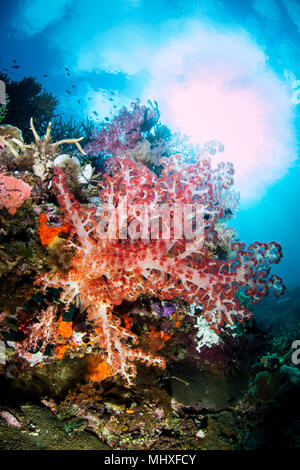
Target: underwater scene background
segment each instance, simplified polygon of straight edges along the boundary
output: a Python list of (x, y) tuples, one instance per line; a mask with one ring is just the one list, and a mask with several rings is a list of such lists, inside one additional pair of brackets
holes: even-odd
[(151, 0), (85, 0), (14, 0), (0, 4), (0, 450), (227, 450), (296, 449), (300, 444), (299, 392), (300, 388), (300, 365), (299, 140), (300, 67), (298, 57), (300, 27), (299, 4), (296, 0)]

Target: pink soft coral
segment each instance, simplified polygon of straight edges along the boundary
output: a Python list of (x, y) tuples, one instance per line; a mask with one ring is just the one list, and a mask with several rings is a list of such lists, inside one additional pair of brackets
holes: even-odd
[[(37, 280), (46, 286), (62, 288), (61, 301), (68, 305), (78, 296), (86, 307), (89, 320), (94, 323), (100, 347), (106, 352), (106, 361), (131, 384), (136, 372), (133, 361), (138, 360), (164, 367), (164, 360), (145, 353), (136, 347), (138, 337), (121, 327), (121, 321), (113, 311), (113, 306), (121, 304), (123, 299), (133, 301), (141, 294), (147, 294), (162, 299), (174, 299), (177, 295), (190, 304), (196, 302), (203, 306), (203, 314), (214, 329), (219, 329), (223, 323), (233, 323), (238, 320), (242, 321), (250, 315), (245, 306), (240, 304), (235, 294), (240, 287), (257, 302), (273, 287), (278, 295), (282, 290), (281, 280), (275, 276), (269, 277), (269, 263), (278, 263), (281, 257), (281, 248), (275, 241), (268, 244), (255, 242), (246, 250), (243, 243), (231, 243), (229, 260), (219, 259), (213, 252), (218, 243), (218, 234), (215, 228), (216, 222), (227, 217), (238, 203), (238, 198), (231, 188), (233, 181), (233, 168), (231, 164), (219, 164), (216, 169), (212, 169), (210, 159), (199, 155), (196, 163), (192, 165), (183, 165), (179, 156), (161, 160), (164, 168), (160, 178), (144, 167), (140, 168), (131, 160), (114, 159), (114, 173), (112, 177), (105, 175), (100, 194), (101, 203), (98, 209), (82, 207), (67, 189), (63, 172), (57, 168), (53, 184), (66, 223), (70, 224), (74, 254), (71, 267), (66, 273), (57, 272), (51, 277), (47, 274)], [(137, 215), (141, 219), (153, 217), (152, 207), (175, 204), (183, 211), (188, 205), (196, 205), (202, 209), (204, 227), (190, 240), (184, 237), (177, 239), (174, 226), (163, 218), (163, 223), (170, 231), (168, 239), (161, 238), (163, 228), (159, 229), (159, 239), (152, 239), (138, 235), (136, 239), (124, 236), (132, 228), (131, 223)], [(109, 233), (110, 227), (106, 216), (110, 210), (124, 208), (125, 203), (128, 217), (123, 222), (119, 220), (118, 233)], [(107, 227), (109, 236), (105, 236), (101, 227)]]
[(25, 200), (29, 199), (31, 194), (32, 189), (30, 185), (23, 181), (12, 176), (6, 176), (3, 172), (0, 175), (0, 209), (4, 207), (7, 209), (10, 214), (15, 215), (17, 208), (21, 206)]

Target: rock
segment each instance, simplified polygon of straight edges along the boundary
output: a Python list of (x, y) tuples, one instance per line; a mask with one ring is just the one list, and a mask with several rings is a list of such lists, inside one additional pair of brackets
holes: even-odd
[(31, 404), (25, 404), (21, 407), (22, 415), (22, 421), (27, 424), (21, 428), (16, 428), (9, 425), (3, 420), (0, 420), (0, 450), (103, 450), (108, 448), (96, 436), (84, 431), (79, 431), (71, 433), (65, 431), (63, 426), (55, 416), (46, 408)]
[(178, 370), (174, 371), (174, 375), (171, 379), (172, 401), (184, 406), (214, 411), (217, 411), (235, 403), (247, 389), (248, 381), (247, 374), (242, 374), (238, 376), (229, 378), (211, 371), (205, 370), (189, 369), (185, 367)]
[(254, 389), (255, 393), (259, 399), (263, 401), (267, 401), (274, 400), (293, 389), (300, 388), (300, 371), (295, 367), (284, 365), (279, 368), (279, 370), (274, 372), (268, 371), (263, 371), (258, 373), (255, 378)]

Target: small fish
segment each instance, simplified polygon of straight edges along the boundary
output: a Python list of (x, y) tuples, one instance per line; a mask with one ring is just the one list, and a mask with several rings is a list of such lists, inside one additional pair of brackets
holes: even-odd
[(14, 69), (18, 69), (21, 67), (18, 65), (14, 65), (10, 67)]
[(107, 121), (109, 121), (109, 118), (107, 117), (103, 118)]
[(87, 336), (85, 332), (81, 331), (74, 331), (73, 334), (72, 339), (78, 346), (82, 346), (85, 342), (86, 345), (86, 340), (85, 340)]
[(15, 59), (11, 60), (15, 63), (17, 62)]
[(98, 116), (98, 113), (95, 111), (92, 112), (97, 116)]
[(66, 73), (68, 74), (66, 75), (70, 77), (70, 73)]
[(114, 91), (110, 91), (110, 94), (115, 95), (116, 93)]
[(66, 93), (70, 94), (72, 93), (68, 90), (65, 90)]
[(48, 75), (46, 74), (44, 74), (44, 77), (48, 77)]
[(109, 98), (109, 101), (114, 101), (114, 99), (113, 98)]
[(80, 99), (78, 99), (77, 102), (79, 105), (81, 103)]
[(69, 71), (69, 70), (66, 66), (65, 69), (68, 73)]
[(112, 106), (115, 108), (117, 108), (117, 106), (115, 105)]
[(291, 301), (293, 299), (290, 297), (285, 297), (285, 298), (277, 300), (276, 302), (277, 304), (281, 304), (287, 302), (287, 301)]
[(72, 88), (76, 88), (76, 86), (74, 85), (72, 85)]

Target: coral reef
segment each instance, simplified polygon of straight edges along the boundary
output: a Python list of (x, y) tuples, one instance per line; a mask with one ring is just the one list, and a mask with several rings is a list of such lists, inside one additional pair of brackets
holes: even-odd
[[(267, 244), (254, 243), (245, 251), (243, 245), (238, 243), (232, 244), (232, 258), (228, 261), (213, 259), (205, 245), (207, 239), (211, 244), (215, 238), (214, 222), (225, 215), (226, 207), (226, 189), (229, 193), (232, 182), (232, 168), (220, 165), (212, 171), (209, 160), (198, 159), (198, 164), (178, 167), (178, 158), (173, 157), (162, 162), (165, 166), (162, 176), (158, 178), (146, 168), (141, 169), (131, 160), (115, 160), (118, 170), (113, 177), (105, 175), (101, 185), (100, 197), (105, 211), (121, 207), (125, 198), (131, 218), (137, 208), (146, 210), (143, 217), (151, 217), (151, 204), (181, 204), (181, 208), (196, 201), (203, 208), (204, 218), (208, 216), (204, 229), (205, 241), (199, 232), (192, 242), (185, 238), (178, 240), (171, 234), (173, 229), (169, 226), (170, 239), (166, 241), (161, 238), (157, 240), (125, 239), (110, 232), (111, 226), (99, 236), (99, 227), (109, 221), (92, 207), (84, 209), (67, 189), (63, 172), (56, 167), (53, 186), (66, 222), (71, 225), (72, 245), (75, 253), (67, 274), (58, 272), (51, 276), (42, 276), (38, 279), (45, 287), (63, 288), (60, 300), (68, 306), (78, 296), (88, 312), (88, 318), (95, 326), (100, 347), (106, 350), (108, 364), (131, 384), (136, 372), (132, 361), (136, 359), (164, 367), (164, 360), (145, 354), (139, 349), (126, 347), (125, 342), (129, 340), (136, 344), (137, 337), (120, 326), (120, 321), (112, 312), (114, 305), (120, 305), (122, 300), (135, 301), (142, 293), (163, 299), (181, 297), (190, 304), (196, 300), (204, 307), (203, 315), (216, 330), (225, 322), (234, 323), (236, 318), (242, 322), (250, 313), (239, 303), (235, 295), (238, 285), (244, 288), (246, 293), (253, 296), (253, 303), (258, 301), (268, 292), (268, 286), (273, 286), (278, 295), (282, 288), (279, 278), (268, 276), (270, 262), (279, 262), (281, 256), (280, 247), (274, 242)], [(126, 226), (119, 227), (119, 231), (130, 230), (127, 219)], [(121, 245), (117, 238), (122, 239)]]
[[(233, 187), (233, 166), (229, 163), (212, 164), (212, 154), (223, 149), (219, 142), (209, 142), (185, 159), (187, 146), (179, 153), (173, 153), (175, 140), (160, 122), (157, 105), (142, 106), (137, 100), (130, 111), (124, 108), (113, 120), (94, 132), (93, 140), (82, 148), (82, 138), (64, 135), (75, 123), (66, 126), (63, 137), (57, 141), (51, 137), (51, 123), (46, 124), (44, 137), (39, 136), (33, 118), (29, 125), (35, 141), (26, 144), (20, 129), (7, 124), (0, 126), (0, 340), (5, 348), (5, 362), (0, 364), (0, 395), (5, 405), (0, 404), (0, 434), (8, 432), (12, 448), (21, 432), (29, 448), (54, 447), (45, 436), (46, 425), (56, 429), (57, 435), (74, 436), (74, 448), (100, 448), (102, 444), (114, 449), (181, 449), (246, 448), (245, 435), (255, 435), (248, 420), (254, 415), (256, 422), (268, 414), (274, 400), (285, 401), (285, 393), (293, 395), (299, 387), (298, 370), (286, 364), (290, 349), (278, 339), (266, 337), (251, 321), (257, 304), (272, 290), (279, 297), (284, 289), (280, 278), (270, 273), (271, 264), (279, 262), (283, 253), (276, 242), (265, 243), (253, 242), (247, 249), (228, 223), (238, 208), (239, 198)], [(25, 399), (41, 403), (16, 410), (11, 401), (23, 403)], [(105, 172), (95, 175), (89, 157), (98, 169), (99, 160), (105, 159)], [(28, 419), (38, 409), (42, 418)], [(96, 441), (87, 437), (87, 431), (96, 436)], [(58, 448), (70, 448), (70, 444), (61, 444)]]
[(93, 141), (86, 146), (86, 152), (92, 154), (99, 154), (104, 153), (116, 156), (119, 156), (132, 149), (142, 140), (142, 132), (150, 130), (158, 119), (159, 115), (157, 108), (153, 108), (151, 109), (145, 106), (141, 106), (139, 101), (132, 104), (132, 111), (127, 110), (127, 108), (123, 108), (113, 120), (112, 123), (106, 124), (102, 130), (94, 136)]
[(94, 131), (91, 141), (84, 148), (86, 152), (92, 156), (110, 157), (111, 156), (133, 160), (140, 166), (144, 165), (156, 172), (160, 166), (160, 157), (169, 155), (168, 150), (168, 144), (171, 134), (167, 127), (162, 125), (159, 121), (160, 115), (158, 108), (157, 103), (153, 104), (149, 101), (148, 106), (141, 106), (140, 101), (138, 100), (132, 104), (132, 109), (122, 108), (118, 115), (113, 118), (112, 122), (102, 124), (99, 129)]

